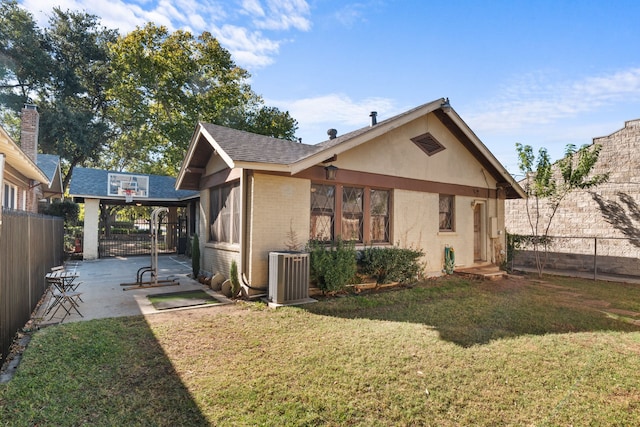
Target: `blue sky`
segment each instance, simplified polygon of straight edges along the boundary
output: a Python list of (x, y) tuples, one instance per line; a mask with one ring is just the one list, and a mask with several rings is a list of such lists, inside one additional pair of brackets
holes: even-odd
[(368, 125), (370, 111), (377, 111), (379, 121), (440, 97), (449, 97), (453, 107), (511, 174), (518, 175), (515, 142), (548, 148), (553, 160), (561, 157), (566, 144), (587, 145), (596, 137), (608, 135), (623, 127), (626, 120), (640, 119), (640, 1), (549, 1), (487, 0), (483, 1), (317, 0), (52, 0), (19, 0), (22, 6), (32, 12), (38, 23), (44, 27), (53, 6), (96, 14), (105, 26), (119, 29), (123, 34), (150, 21), (174, 29), (185, 29), (197, 34), (209, 30), (231, 52), (236, 63), (251, 72), (251, 86), (268, 104), (290, 112), (299, 123), (298, 137), (311, 144), (327, 139), (326, 130), (335, 127), (340, 134)]

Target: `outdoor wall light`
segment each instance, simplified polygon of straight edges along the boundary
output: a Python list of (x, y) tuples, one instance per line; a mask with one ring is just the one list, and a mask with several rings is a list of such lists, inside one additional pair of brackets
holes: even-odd
[(444, 113), (449, 113), (451, 110), (451, 106), (449, 100), (449, 98), (446, 98), (442, 103), (440, 107), (442, 109)]
[(337, 167), (333, 165), (330, 165), (325, 167), (325, 172), (327, 181), (328, 180), (332, 180), (332, 181), (336, 179), (336, 176), (338, 168)]

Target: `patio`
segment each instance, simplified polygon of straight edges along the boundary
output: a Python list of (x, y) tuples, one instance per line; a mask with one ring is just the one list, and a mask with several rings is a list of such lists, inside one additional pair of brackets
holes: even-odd
[[(220, 294), (212, 291), (207, 287), (188, 277), (191, 272), (191, 259), (177, 255), (158, 256), (158, 281), (175, 279), (176, 285), (124, 290), (122, 284), (136, 283), (136, 274), (139, 269), (150, 265), (150, 257), (121, 257), (79, 261), (68, 261), (66, 268), (75, 271), (79, 276), (77, 280), (83, 283), (77, 289), (83, 294), (79, 307), (82, 317), (73, 311), (64, 318), (64, 323), (95, 319), (141, 315), (147, 315), (161, 312), (153, 307), (147, 296), (153, 294), (199, 290), (203, 290), (222, 302), (227, 303), (232, 302)], [(51, 318), (51, 314), (45, 314), (49, 301), (45, 301), (34, 316), (39, 325), (43, 326), (60, 323), (62, 310)], [(171, 309), (172, 310), (197, 309), (208, 305)], [(149, 282), (151, 275), (147, 272), (141, 280)]]

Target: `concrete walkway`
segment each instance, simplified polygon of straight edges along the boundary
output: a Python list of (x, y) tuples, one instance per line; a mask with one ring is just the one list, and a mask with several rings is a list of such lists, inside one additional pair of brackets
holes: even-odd
[[(68, 270), (74, 270), (79, 276), (76, 280), (83, 282), (76, 291), (82, 292), (82, 301), (78, 305), (83, 317), (74, 312), (63, 320), (64, 323), (103, 318), (153, 314), (166, 311), (156, 310), (146, 296), (153, 294), (197, 290), (203, 290), (222, 302), (227, 303), (232, 302), (220, 294), (212, 291), (207, 287), (188, 277), (191, 272), (191, 259), (186, 257), (177, 255), (160, 255), (158, 259), (158, 280), (176, 279), (177, 285), (139, 289), (123, 290), (122, 283), (135, 283), (138, 269), (151, 266), (150, 256), (122, 257), (85, 261), (70, 261), (65, 265)], [(42, 326), (60, 323), (63, 312), (59, 309), (54, 317), (44, 314), (49, 302), (45, 301), (35, 315), (37, 323)], [(172, 310), (196, 309), (208, 306), (207, 305), (181, 308)], [(143, 277), (143, 281), (151, 281), (150, 274), (146, 273)]]

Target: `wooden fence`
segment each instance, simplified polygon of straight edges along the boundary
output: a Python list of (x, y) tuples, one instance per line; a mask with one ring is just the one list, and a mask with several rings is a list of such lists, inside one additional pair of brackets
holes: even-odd
[(7, 354), (15, 335), (29, 320), (32, 312), (46, 291), (45, 274), (52, 266), (62, 264), (64, 259), (64, 226), (62, 218), (32, 214), (24, 212), (4, 210), (1, 214), (0, 231), (0, 366)]

